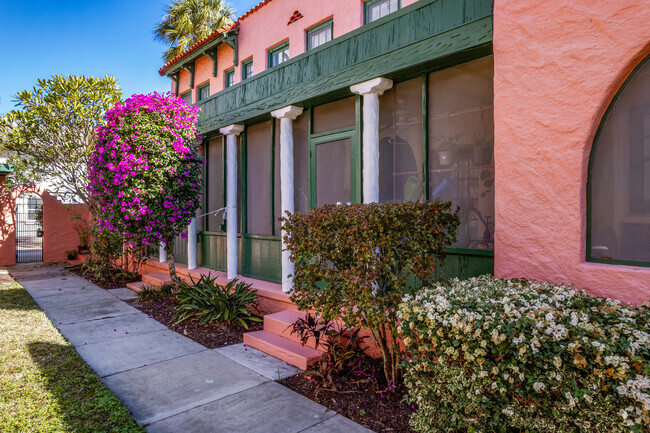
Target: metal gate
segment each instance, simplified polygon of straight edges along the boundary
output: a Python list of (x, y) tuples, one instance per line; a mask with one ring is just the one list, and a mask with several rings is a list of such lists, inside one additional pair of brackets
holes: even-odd
[(41, 198), (37, 194), (26, 193), (19, 196), (16, 206), (16, 263), (25, 263), (42, 262), (43, 258), (42, 250), (43, 246), (43, 207)]

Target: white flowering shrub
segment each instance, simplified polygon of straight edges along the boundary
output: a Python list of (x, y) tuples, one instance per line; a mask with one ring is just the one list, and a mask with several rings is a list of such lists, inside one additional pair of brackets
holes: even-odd
[(400, 306), (401, 334), (406, 347), (408, 359), (405, 363), (405, 377), (410, 399), (418, 408), (411, 418), (411, 424), (419, 432), (471, 431), (476, 432), (524, 431), (529, 432), (595, 432), (650, 431), (650, 309), (646, 306), (627, 306), (608, 299), (593, 297), (565, 286), (521, 280), (506, 280), (484, 276), (462, 281), (454, 280), (421, 290), (414, 296), (406, 296)]

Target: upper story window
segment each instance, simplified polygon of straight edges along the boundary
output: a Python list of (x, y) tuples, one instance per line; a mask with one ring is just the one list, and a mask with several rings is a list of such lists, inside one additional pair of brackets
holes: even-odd
[(185, 101), (188, 105), (191, 105), (192, 103), (192, 91), (190, 90), (181, 95), (181, 99)]
[(198, 91), (198, 101), (201, 101), (208, 98), (210, 95), (210, 86), (209, 82), (203, 85), (199, 86)]
[(268, 59), (268, 66), (271, 67), (278, 65), (288, 60), (289, 60), (289, 42), (287, 42), (269, 50), (268, 53), (269, 58)]
[(379, 19), (389, 14), (398, 10), (400, 6), (400, 0), (369, 0), (365, 2), (365, 22), (370, 23)]
[(225, 71), (225, 87), (227, 88), (233, 85), (234, 85), (235, 79), (235, 73), (234, 68), (230, 68), (230, 69)]
[(242, 62), (242, 80), (245, 80), (253, 76), (253, 60), (252, 58)]
[(587, 260), (605, 263), (650, 266), (650, 179), (650, 55), (631, 75), (617, 95), (602, 121), (594, 142), (589, 170), (588, 193), (588, 247), (586, 253)]
[(332, 40), (333, 34), (333, 20), (329, 20), (325, 22), (312, 28), (307, 30), (307, 35), (306, 39), (307, 43), (307, 50), (315, 48), (323, 44)]

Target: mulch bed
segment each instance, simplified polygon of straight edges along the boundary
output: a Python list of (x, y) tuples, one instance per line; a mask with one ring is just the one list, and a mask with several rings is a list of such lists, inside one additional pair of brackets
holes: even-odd
[(137, 275), (126, 277), (116, 277), (122, 271), (118, 269), (114, 269), (114, 277), (110, 280), (99, 280), (89, 271), (82, 272), (82, 265), (77, 266), (67, 267), (67, 270), (75, 274), (80, 276), (102, 288), (107, 289), (124, 288), (128, 282), (129, 283), (141, 281), (141, 275)]
[(324, 388), (320, 388), (317, 382), (302, 374), (281, 381), (283, 385), (304, 396), (378, 433), (415, 433), (409, 426), (409, 417), (416, 410), (402, 399), (406, 393), (404, 386), (390, 392), (383, 391), (386, 387), (382, 380), (383, 376), (380, 361), (367, 358), (364, 363), (368, 366), (365, 370), (366, 375), (374, 375), (379, 381), (373, 379), (369, 376), (352, 373), (334, 378), (336, 391)]
[(264, 329), (262, 323), (249, 323), (249, 330), (237, 325), (206, 324), (202, 326), (194, 320), (189, 320), (173, 327), (174, 319), (177, 309), (175, 304), (177, 301), (173, 298), (162, 300), (136, 300), (129, 302), (132, 305), (169, 328), (211, 349), (239, 343), (243, 343), (243, 333), (256, 331)]
[[(282, 380), (281, 384), (306, 397), (378, 433), (415, 433), (409, 426), (409, 418), (415, 409), (403, 400), (406, 390), (403, 386), (390, 392), (385, 391), (386, 385), (383, 381), (383, 374), (380, 361), (364, 358), (366, 376), (353, 373), (335, 377), (336, 391), (318, 386), (318, 382), (303, 374)], [(264, 329), (262, 323), (249, 323), (249, 330), (237, 325), (221, 325), (216, 323), (203, 325), (194, 320), (187, 321), (175, 326), (173, 319), (177, 311), (176, 298), (156, 300), (136, 300), (127, 302), (169, 328), (211, 349), (229, 345), (243, 343), (243, 333)], [(127, 281), (104, 283), (96, 281), (93, 275), (88, 273), (81, 275), (80, 266), (68, 269), (106, 289), (124, 287)]]

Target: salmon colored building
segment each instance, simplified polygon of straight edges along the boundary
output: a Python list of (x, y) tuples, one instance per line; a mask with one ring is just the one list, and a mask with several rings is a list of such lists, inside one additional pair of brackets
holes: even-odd
[(458, 241), (450, 247), (444, 277), (466, 277), (483, 273), (573, 284), (589, 293), (636, 303), (650, 301), (650, 61), (650, 9), (647, 0), (602, 1), (442, 0), (333, 0), (327, 1), (265, 0), (232, 24), (214, 33), (159, 69), (172, 80), (172, 91), (203, 110), (199, 122), (206, 158), (204, 206), (190, 228), (190, 240), (176, 242), (175, 257), (190, 268), (214, 269), (290, 291), (292, 266), (282, 248), (278, 218), (283, 210), (302, 211), (327, 203), (444, 199), (461, 206)]

